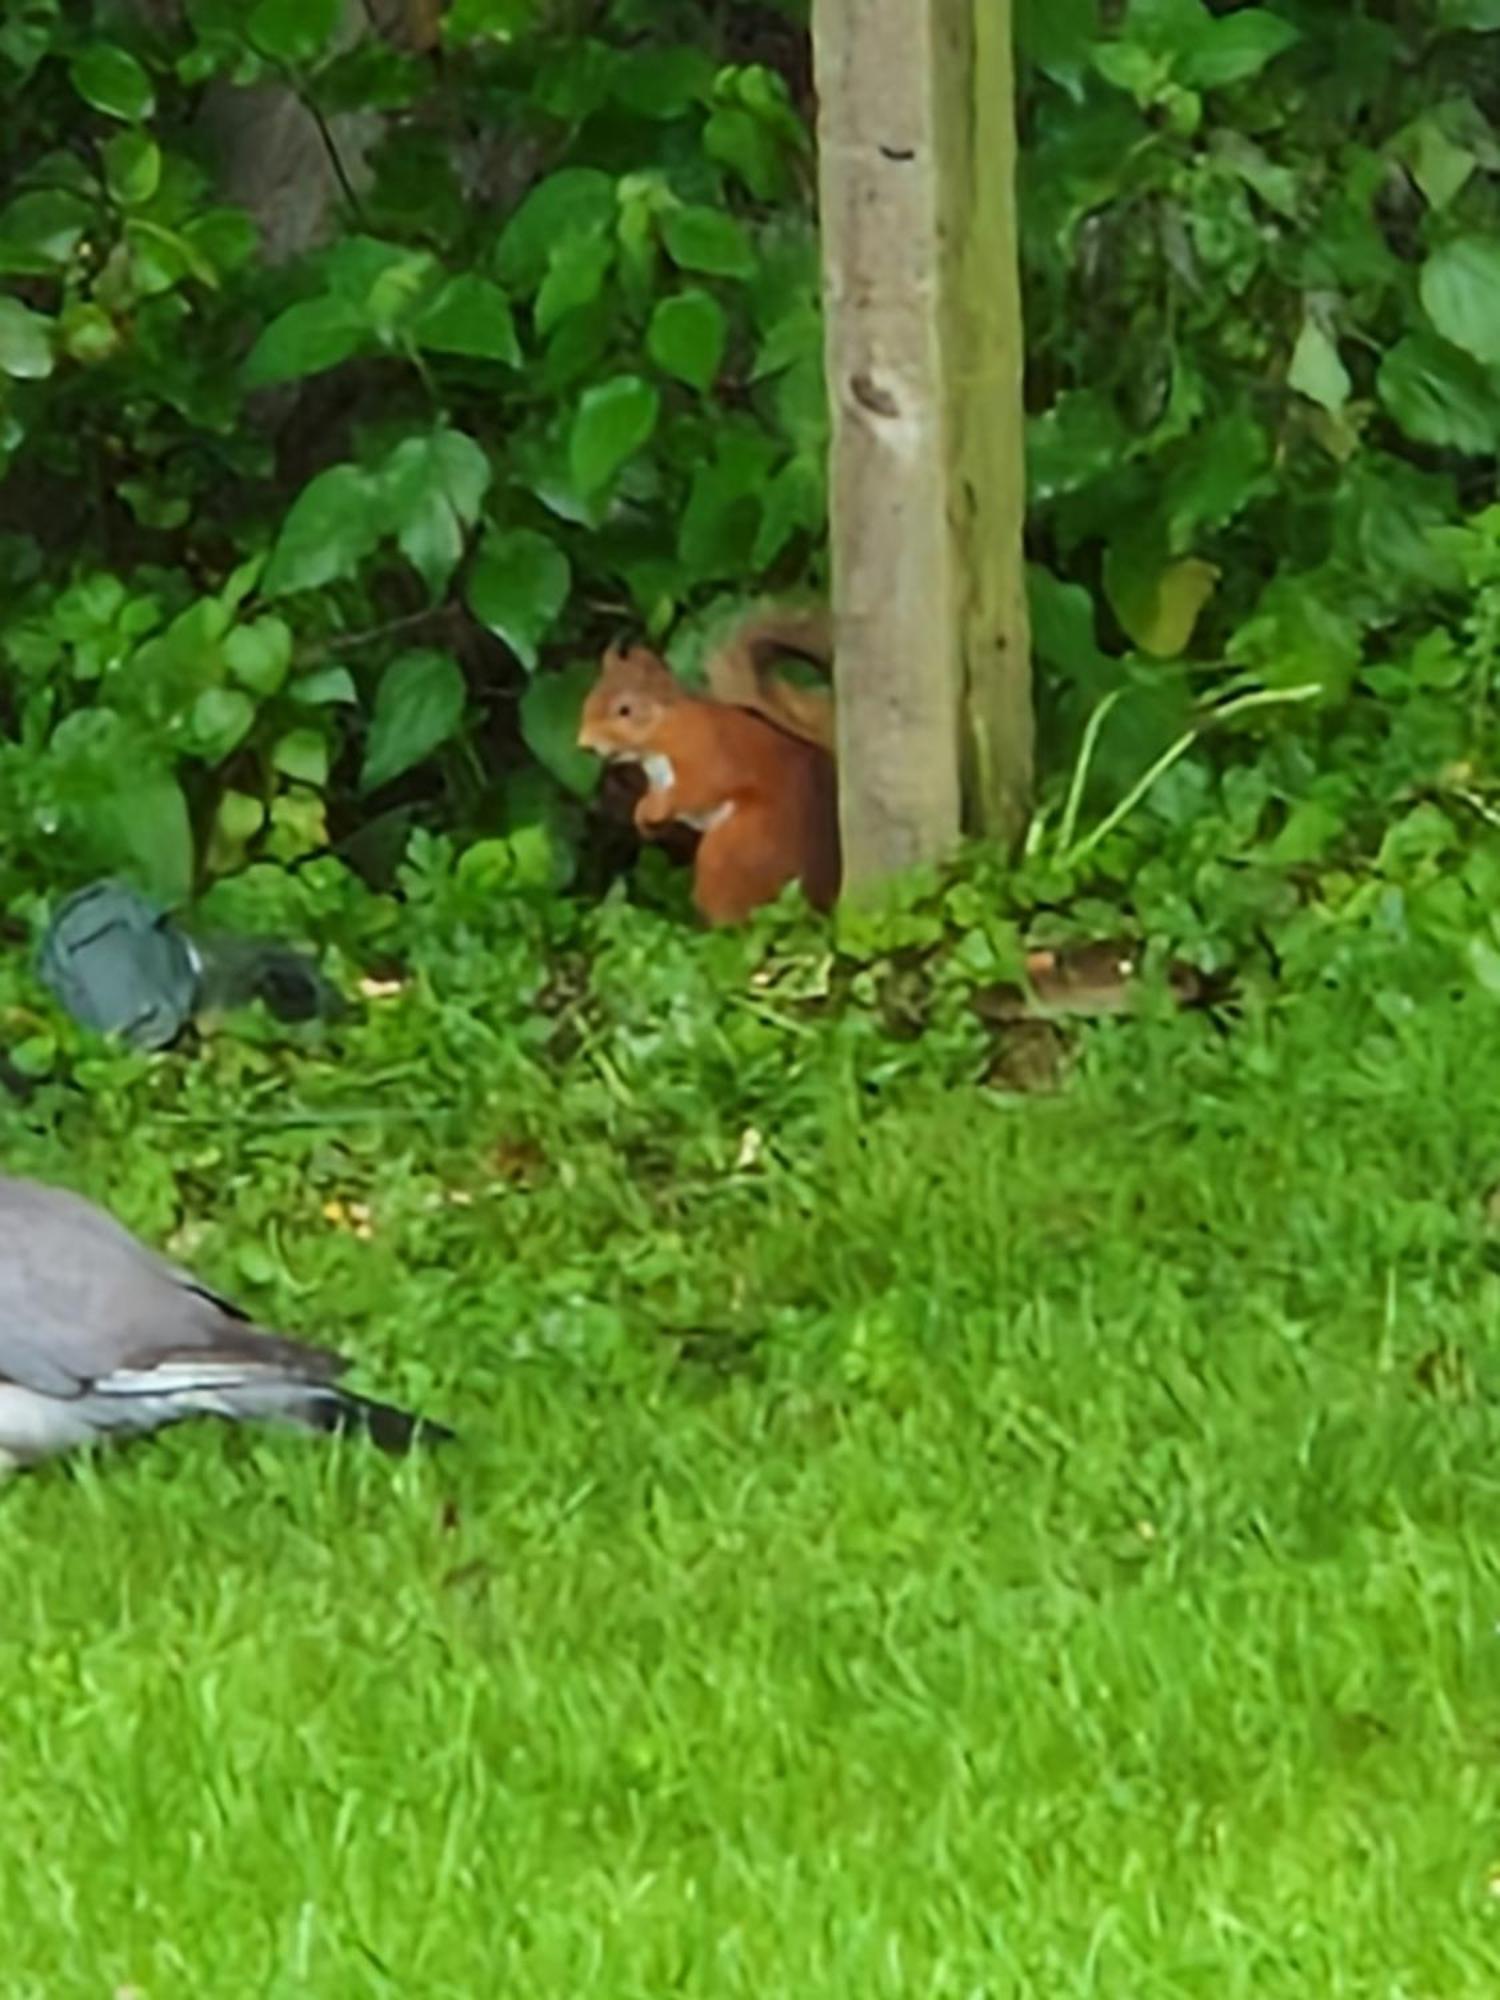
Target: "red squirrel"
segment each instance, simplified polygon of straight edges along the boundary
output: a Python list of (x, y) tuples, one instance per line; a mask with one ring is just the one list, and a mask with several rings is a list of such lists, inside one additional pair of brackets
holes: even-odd
[(648, 782), (633, 814), (638, 832), (649, 839), (676, 822), (701, 832), (694, 860), (694, 902), (712, 926), (741, 922), (796, 880), (814, 907), (827, 910), (837, 897), (841, 871), (831, 703), (816, 691), (797, 689), (769, 674), (768, 652), (826, 648), (827, 623), (802, 614), (768, 614), (744, 624), (707, 666), (708, 696), (684, 688), (661, 658), (645, 647), (610, 647), (603, 656), (601, 675), (584, 704), (577, 742), (607, 760), (639, 764)]

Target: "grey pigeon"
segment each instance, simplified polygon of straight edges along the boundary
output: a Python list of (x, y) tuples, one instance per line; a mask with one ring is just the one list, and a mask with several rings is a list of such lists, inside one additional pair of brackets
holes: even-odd
[(186, 1418), (208, 1414), (232, 1420), (278, 1420), (321, 1432), (364, 1431), (381, 1449), (401, 1454), (419, 1437), (439, 1441), (452, 1433), (397, 1409), (356, 1396), (339, 1385), (345, 1358), (254, 1326), (240, 1310), (149, 1249), (104, 1210), (63, 1189), (0, 1174), (0, 1474), (97, 1440), (152, 1432)]

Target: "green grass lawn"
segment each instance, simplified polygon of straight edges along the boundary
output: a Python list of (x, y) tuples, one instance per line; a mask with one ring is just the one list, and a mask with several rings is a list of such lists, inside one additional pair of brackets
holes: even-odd
[[(362, 1385), (410, 1397), (463, 1429), (457, 1448), (399, 1467), (355, 1447), (194, 1427), (145, 1450), (15, 1481), (0, 1498), (0, 1896), (4, 2000), (302, 2000), (384, 1995), (531, 2000), (986, 2000), (1268, 1995), (1280, 2000), (1491, 2000), (1500, 1989), (1500, 1279), (1491, 1273), (1486, 1195), (1500, 1176), (1500, 1018), (1475, 997), (1423, 1007), (1395, 1027), (1329, 999), (1219, 1035), (1197, 1022), (1101, 1030), (1064, 1094), (1016, 1100), (963, 1085), (962, 1069), (838, 1031), (631, 1023), (548, 1072), (463, 1010), (395, 1001), (387, 1072), (362, 1083), (315, 1052), (293, 1066), (226, 1042), (201, 1064), (150, 1064), (42, 1127), (7, 1113), (7, 1161), (100, 1194), (268, 1316), (357, 1353)], [(369, 1204), (368, 1242), (323, 1208), (336, 1199)]]

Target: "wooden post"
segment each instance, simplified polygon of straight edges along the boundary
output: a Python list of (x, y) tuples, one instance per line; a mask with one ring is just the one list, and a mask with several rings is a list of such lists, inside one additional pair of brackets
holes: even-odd
[(850, 887), (950, 853), (963, 829), (1013, 839), (1024, 825), (1031, 783), (1032, 731), (1023, 554), (1022, 346), (1013, 190), (1015, 155), (1010, 0), (814, 0), (828, 371), (834, 421), (830, 486), (843, 832)]

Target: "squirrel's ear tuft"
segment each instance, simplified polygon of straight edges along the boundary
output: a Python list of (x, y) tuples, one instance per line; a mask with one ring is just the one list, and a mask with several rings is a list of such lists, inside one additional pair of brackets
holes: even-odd
[(606, 671), (620, 668), (626, 665), (631, 649), (629, 632), (621, 630), (604, 649), (602, 663)]

